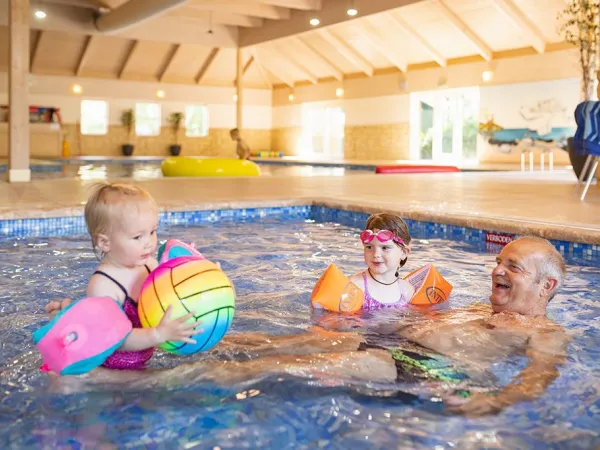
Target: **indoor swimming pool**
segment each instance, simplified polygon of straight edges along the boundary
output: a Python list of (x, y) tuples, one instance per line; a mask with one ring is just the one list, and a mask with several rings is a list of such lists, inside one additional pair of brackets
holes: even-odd
[[(526, 365), (526, 357), (518, 354), (497, 360), (483, 372), (439, 355), (430, 355), (418, 378), (402, 378), (369, 382), (357, 374), (338, 370), (317, 370), (308, 363), (308, 370), (280, 370), (272, 355), (298, 354), (300, 348), (285, 346), (287, 337), (324, 332), (349, 332), (389, 351), (415, 348), (395, 333), (398, 324), (430, 319), (418, 311), (384, 311), (347, 316), (312, 311), (309, 304), (310, 293), (321, 272), (332, 262), (348, 275), (364, 269), (362, 246), (358, 237), (364, 219), (331, 221), (332, 217), (303, 210), (295, 218), (269, 217), (242, 218), (234, 214), (189, 225), (161, 225), (158, 239), (175, 238), (194, 243), (207, 258), (220, 263), (237, 288), (236, 315), (227, 337), (235, 338), (263, 333), (273, 337), (272, 348), (219, 345), (212, 350), (187, 359), (158, 351), (150, 365), (164, 374), (151, 383), (143, 380), (114, 385), (76, 385), (67, 393), (51, 389), (47, 377), (39, 371), (40, 360), (30, 334), (47, 321), (43, 305), (52, 298), (83, 297), (87, 281), (97, 263), (86, 235), (8, 237), (0, 240), (2, 287), (0, 294), (1, 389), (0, 412), (0, 448), (39, 448), (329, 448), (333, 449), (364, 448), (531, 448), (588, 449), (600, 446), (598, 415), (600, 411), (600, 344), (599, 301), (600, 267), (597, 259), (575, 254), (570, 257), (566, 285), (549, 305), (549, 317), (566, 330), (571, 339), (566, 363), (559, 368), (560, 373), (541, 398), (512, 405), (499, 414), (470, 419), (450, 412), (441, 399), (456, 392), (458, 385), (430, 375), (440, 370), (454, 375), (462, 388), (493, 392), (509, 383)], [(411, 225), (414, 239), (406, 273), (431, 261), (455, 287), (449, 302), (438, 309), (442, 316), (460, 307), (479, 302), (487, 304), (496, 249), (487, 249), (484, 242), (464, 236), (431, 232), (431, 227)], [(193, 376), (175, 368), (183, 361), (199, 364), (200, 373)], [(227, 361), (238, 370), (216, 372), (220, 377), (207, 376)], [(337, 218), (350, 217), (351, 213), (342, 213)]]

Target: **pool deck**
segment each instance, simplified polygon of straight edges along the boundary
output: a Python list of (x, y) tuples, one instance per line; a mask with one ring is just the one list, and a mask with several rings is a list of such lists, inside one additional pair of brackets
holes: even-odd
[[(532, 233), (553, 239), (600, 245), (600, 189), (595, 185), (591, 187), (584, 202), (580, 201), (576, 191), (576, 180), (571, 170), (557, 170), (553, 172), (477, 172), (395, 175), (361, 174), (337, 177), (323, 176), (314, 177), (278, 176), (247, 178), (167, 178), (135, 182), (150, 191), (163, 211), (199, 210), (317, 204), (330, 207), (365, 212), (389, 211), (412, 219), (520, 234)], [(19, 184), (0, 183), (0, 219), (33, 218), (82, 215), (88, 187), (94, 182), (75, 179), (58, 179)]]

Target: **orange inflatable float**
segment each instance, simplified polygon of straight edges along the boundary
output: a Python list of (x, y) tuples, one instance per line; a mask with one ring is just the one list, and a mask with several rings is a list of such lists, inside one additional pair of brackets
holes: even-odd
[[(364, 292), (347, 277), (332, 263), (317, 282), (311, 294), (311, 303), (313, 307), (325, 309), (331, 311), (352, 313), (361, 309), (364, 301)], [(404, 279), (411, 283), (415, 288), (415, 293), (410, 301), (410, 305), (427, 306), (442, 303), (448, 299), (452, 290), (452, 285), (444, 279), (432, 264), (428, 264), (407, 275)]]

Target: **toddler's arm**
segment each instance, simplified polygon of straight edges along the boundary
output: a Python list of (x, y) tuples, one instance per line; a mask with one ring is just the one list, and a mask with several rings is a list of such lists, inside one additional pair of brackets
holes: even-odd
[[(201, 321), (189, 323), (185, 323), (193, 316), (193, 312), (187, 315), (176, 319), (171, 319), (171, 307), (170, 305), (157, 327), (149, 328), (134, 328), (119, 349), (123, 351), (137, 351), (142, 350), (156, 346), (168, 341), (178, 341), (193, 344), (197, 343), (189, 337), (201, 333), (203, 329), (194, 329), (201, 324)], [(99, 297), (108, 296), (114, 298), (122, 304), (124, 301), (124, 294), (115, 284), (105, 277), (96, 276), (91, 278), (87, 291), (87, 297)]]
[(203, 322), (199, 321), (186, 323), (189, 319), (193, 317), (193, 313), (190, 313), (177, 319), (171, 319), (171, 306), (169, 306), (163, 318), (157, 327), (149, 328), (137, 328), (132, 331), (120, 348), (123, 351), (138, 351), (157, 346), (168, 341), (177, 341), (192, 344), (197, 342), (190, 337), (205, 331), (202, 329), (195, 329)]

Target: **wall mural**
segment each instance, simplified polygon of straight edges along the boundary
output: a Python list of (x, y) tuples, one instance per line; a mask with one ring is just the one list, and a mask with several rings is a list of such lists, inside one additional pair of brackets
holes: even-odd
[(568, 138), (573, 136), (575, 132), (574, 127), (556, 127), (552, 124), (568, 122), (570, 119), (567, 109), (557, 100), (553, 98), (539, 101), (532, 105), (521, 106), (518, 111), (520, 116), (527, 123), (527, 128), (505, 128), (495, 122), (492, 114), (486, 122), (480, 122), (478, 129), (484, 140), (494, 147), (501, 153), (510, 154), (516, 149), (522, 150), (536, 148), (548, 149), (553, 148), (560, 148), (566, 151)]

